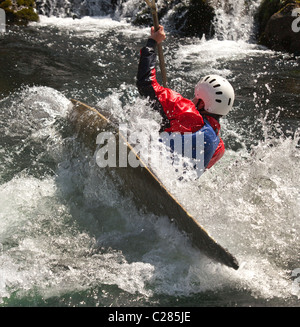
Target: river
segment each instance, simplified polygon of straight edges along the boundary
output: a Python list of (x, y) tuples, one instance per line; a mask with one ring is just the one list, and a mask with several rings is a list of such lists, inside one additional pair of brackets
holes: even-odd
[(159, 117), (150, 111), (146, 101), (140, 98), (135, 83), (140, 48), (144, 45), (149, 34), (149, 28), (134, 26), (122, 16), (87, 16), (80, 19), (41, 16), (40, 22), (24, 27), (9, 27), (5, 34), (0, 35), (0, 124), (1, 138), (0, 161), (0, 306), (192, 306), (299, 306), (300, 243), (299, 130), (300, 59), (289, 54), (272, 51), (256, 44), (252, 37), (253, 23), (250, 18), (237, 20), (227, 28), (231, 17), (220, 7), (217, 33), (214, 39), (180, 37), (166, 24), (167, 37), (164, 47), (169, 86), (189, 98), (193, 97), (193, 87), (202, 75), (213, 73), (229, 78), (236, 91), (236, 100), (233, 111), (222, 121), (222, 134), (227, 150), (223, 159), (199, 179), (190, 181), (175, 179), (171, 171), (162, 169), (158, 173), (165, 183), (216, 240), (237, 257), (241, 267), (236, 271), (214, 262), (193, 248), (189, 242), (166, 218), (139, 211), (129, 196), (121, 195), (112, 181), (96, 164), (93, 157), (75, 136), (67, 119), (71, 97), (102, 109), (117, 121), (126, 123), (145, 132), (159, 128)]

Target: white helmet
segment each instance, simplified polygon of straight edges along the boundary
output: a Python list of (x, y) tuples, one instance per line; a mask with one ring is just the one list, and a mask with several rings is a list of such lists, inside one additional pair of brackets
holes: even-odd
[(230, 111), (232, 107), (234, 102), (235, 96), (233, 88), (229, 82), (224, 78), (220, 76), (216, 75), (209, 75), (202, 78), (195, 87), (195, 98), (203, 100), (205, 105), (204, 109), (209, 113), (220, 115), (226, 115)]

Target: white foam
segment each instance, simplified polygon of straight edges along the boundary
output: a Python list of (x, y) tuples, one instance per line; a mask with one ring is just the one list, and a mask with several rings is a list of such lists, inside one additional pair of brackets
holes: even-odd
[(188, 75), (194, 74), (199, 75), (199, 70), (203, 76), (207, 74), (218, 74), (225, 77), (231, 74), (230, 70), (224, 68), (222, 63), (234, 61), (249, 57), (253, 57), (261, 55), (271, 55), (273, 52), (255, 44), (248, 43), (242, 40), (236, 41), (232, 41), (228, 40), (220, 41), (216, 39), (209, 40), (201, 39), (203, 40), (196, 41), (192, 44), (179, 46), (180, 47), (176, 53), (175, 65), (179, 67), (186, 64), (192, 67), (192, 71), (187, 72)]
[(51, 27), (58, 28), (62, 31), (71, 31), (76, 32), (76, 36), (88, 37), (93, 38), (106, 33), (113, 30), (126, 35), (133, 36), (138, 35), (136, 36), (142, 37), (149, 34), (149, 28), (136, 27), (127, 22), (123, 19), (118, 20), (114, 19), (109, 16), (94, 16), (96, 17), (85, 16), (79, 19), (68, 18), (64, 18), (52, 16), (49, 17), (41, 15), (40, 17), (40, 21), (36, 23), (37, 22), (29, 23), (33, 26), (40, 27)]
[(21, 89), (18, 95), (18, 99), (11, 96), (1, 100), (1, 102), (10, 101), (8, 100), (12, 99), (12, 106), (6, 110), (15, 111), (16, 114), (21, 111), (23, 115), (23, 117), (25, 113), (27, 117), (33, 121), (40, 119), (44, 121), (48, 120), (48, 122), (53, 121), (50, 119), (54, 119), (59, 116), (65, 116), (70, 108), (71, 104), (70, 100), (65, 97), (62, 93), (52, 88), (43, 86), (35, 86), (31, 87), (25, 87)]

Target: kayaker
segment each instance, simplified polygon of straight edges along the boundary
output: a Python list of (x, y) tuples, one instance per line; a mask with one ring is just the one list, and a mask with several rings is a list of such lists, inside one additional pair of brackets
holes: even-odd
[(168, 88), (165, 88), (158, 83), (156, 77), (156, 54), (155, 50), (157, 45), (164, 41), (166, 37), (163, 26), (160, 25), (159, 30), (155, 31), (153, 26), (151, 29), (151, 36), (148, 38), (146, 46), (141, 49), (137, 78), (137, 86), (139, 91), (142, 96), (149, 97), (152, 101), (153, 109), (159, 111), (163, 119), (162, 126), (162, 130), (169, 133), (181, 133), (184, 138), (185, 133), (195, 136), (199, 133), (204, 133), (204, 165), (205, 169), (211, 168), (224, 155), (225, 149), (224, 143), (219, 135), (220, 129), (220, 118), (227, 114), (231, 109), (233, 105), (235, 97), (234, 91), (231, 85), (225, 78), (215, 75), (209, 75), (202, 78), (195, 87), (195, 96), (193, 100), (186, 99), (178, 93)]

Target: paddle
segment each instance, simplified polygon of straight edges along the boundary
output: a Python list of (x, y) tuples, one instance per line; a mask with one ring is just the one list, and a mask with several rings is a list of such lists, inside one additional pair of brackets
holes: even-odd
[[(162, 46), (163, 45), (159, 44), (157, 45), (159, 58), (161, 72), (163, 81), (163, 86), (166, 87), (167, 87), (167, 81), (165, 64)], [(149, 1), (151, 0), (145, 0), (148, 6), (150, 7), (153, 18), (153, 21), (155, 30), (156, 32), (159, 28), (159, 22), (156, 5), (156, 1), (155, 0)]]

